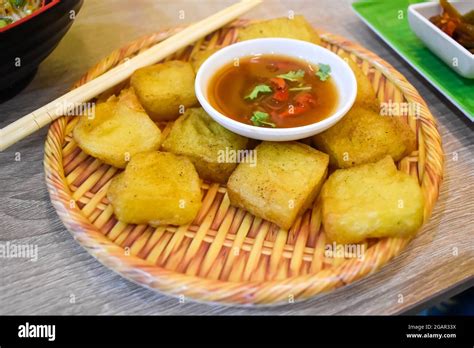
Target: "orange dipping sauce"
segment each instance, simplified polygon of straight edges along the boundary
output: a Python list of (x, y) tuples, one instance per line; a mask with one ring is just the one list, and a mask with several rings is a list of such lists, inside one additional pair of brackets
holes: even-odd
[(208, 91), (208, 98), (211, 105), (222, 114), (230, 118), (243, 123), (261, 127), (282, 128), (287, 128), (303, 126), (318, 122), (328, 117), (336, 110), (338, 103), (338, 93), (337, 88), (330, 76), (330, 66), (323, 64), (313, 65), (301, 60), (279, 55), (268, 54), (241, 58), (237, 64), (233, 62), (223, 67), (212, 77)]

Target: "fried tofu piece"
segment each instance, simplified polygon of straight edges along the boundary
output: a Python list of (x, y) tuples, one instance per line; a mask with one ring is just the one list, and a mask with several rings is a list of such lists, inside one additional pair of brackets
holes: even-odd
[(189, 159), (169, 153), (155, 151), (140, 153), (133, 157), (124, 172), (113, 178), (107, 192), (107, 196), (113, 207), (117, 219), (125, 223), (138, 224), (149, 224), (153, 226), (170, 224), (175, 225), (181, 225), (191, 223), (201, 207), (201, 198), (200, 180), (196, 171)]
[(354, 73), (357, 83), (357, 94), (356, 99), (354, 105), (361, 106), (372, 110), (379, 113), (380, 107), (380, 103), (376, 95), (371, 82), (368, 77), (354, 60), (350, 58), (349, 54), (341, 54), (341, 56), (348, 64)]
[(318, 34), (302, 15), (298, 15), (291, 19), (286, 17), (257, 22), (249, 25), (239, 30), (238, 35), (238, 40), (243, 41), (252, 39), (273, 37), (288, 38), (306, 41), (320, 45), (321, 41)]
[(376, 163), (363, 165), (347, 169), (341, 169), (334, 172), (325, 183), (321, 192), (322, 210), (322, 220), (325, 232), (329, 240), (339, 243), (358, 243), (368, 238), (399, 237), (403, 238), (413, 236), (423, 223), (424, 199), (422, 192), (417, 180), (408, 174), (398, 171), (391, 157), (387, 156)]
[(263, 142), (255, 148), (256, 154), (256, 166), (249, 163), (240, 163), (230, 177), (227, 187), (231, 204), (244, 209), (257, 216), (275, 223), (285, 229), (290, 228), (297, 217), (310, 207), (317, 196), (327, 174), (328, 156), (304, 144), (296, 142)]
[(364, 108), (356, 105), (337, 123), (332, 127), (325, 131), (313, 137), (313, 143), (317, 149), (330, 155), (330, 165), (339, 168), (348, 168), (357, 165), (376, 162), (389, 154), (396, 161), (397, 161), (408, 155), (416, 149), (416, 137), (414, 133), (408, 125), (395, 117), (382, 116), (370, 109)]
[[(187, 156), (194, 164), (198, 173), (203, 179), (215, 182), (225, 183), (230, 175), (237, 165), (238, 151), (245, 150), (249, 140), (226, 129), (213, 120), (202, 108), (189, 108), (173, 125), (170, 133), (163, 144), (163, 150), (177, 154)], [(232, 159), (232, 154), (237, 155)]]
[(163, 121), (174, 120), (180, 115), (183, 107), (186, 108), (197, 104), (194, 87), (195, 73), (190, 63), (181, 61), (169, 61), (167, 62), (158, 64), (142, 68), (135, 71), (131, 77), (130, 84), (135, 90), (139, 100), (142, 105), (151, 118), (156, 121)]
[(106, 163), (118, 168), (124, 168), (131, 157), (140, 152), (154, 150), (159, 148), (161, 141), (161, 132), (159, 128), (149, 117), (145, 112), (138, 101), (132, 89), (122, 91), (118, 98), (115, 96), (110, 97), (107, 101), (96, 105), (94, 117), (90, 118), (85, 116), (81, 116), (73, 131), (73, 138), (81, 149), (86, 153), (101, 160)]
[(193, 68), (195, 73), (197, 74), (197, 72), (200, 67), (204, 62), (208, 58), (213, 54), (219, 50), (220, 49), (216, 47), (216, 48), (209, 49), (198, 51), (190, 58), (190, 62)]

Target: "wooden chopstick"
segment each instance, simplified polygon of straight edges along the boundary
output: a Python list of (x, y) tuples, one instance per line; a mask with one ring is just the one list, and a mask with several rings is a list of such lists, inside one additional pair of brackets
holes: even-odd
[(0, 130), (0, 152), (58, 118), (64, 114), (63, 105), (77, 105), (92, 99), (101, 93), (130, 77), (136, 69), (156, 63), (167, 56), (192, 43), (239, 17), (262, 2), (262, 0), (243, 0), (231, 6), (189, 26), (176, 34), (134, 57), (122, 64), (110, 70), (93, 80), (69, 92), (53, 101), (12, 123)]

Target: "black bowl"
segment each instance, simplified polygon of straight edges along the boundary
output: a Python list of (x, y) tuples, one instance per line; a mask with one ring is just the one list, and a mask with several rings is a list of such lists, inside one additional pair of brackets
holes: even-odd
[(83, 0), (61, 0), (50, 7), (25, 19), (20, 23), (15, 23), (4, 31), (0, 33), (0, 101), (5, 99), (10, 95), (18, 91), (28, 83), (34, 75), (39, 64), (53, 51), (72, 24), (74, 19), (83, 3)]

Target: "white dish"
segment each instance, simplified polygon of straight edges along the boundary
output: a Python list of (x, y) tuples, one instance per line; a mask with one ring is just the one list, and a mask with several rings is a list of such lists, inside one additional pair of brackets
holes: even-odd
[[(273, 141), (287, 141), (305, 138), (319, 133), (334, 125), (349, 111), (355, 100), (357, 92), (357, 84), (354, 74), (347, 63), (336, 54), (320, 46), (303, 41), (290, 39), (276, 38), (250, 40), (238, 43), (223, 48), (212, 55), (205, 61), (198, 71), (195, 83), (195, 91), (200, 104), (213, 119), (224, 127), (235, 133), (254, 139)], [(208, 87), (213, 76), (224, 66), (232, 62), (237, 58), (252, 56), (259, 54), (274, 54), (301, 59), (315, 65), (322, 63), (330, 65), (331, 69), (331, 76), (338, 90), (339, 98), (338, 104), (334, 113), (322, 121), (305, 126), (290, 128), (263, 128), (242, 123), (225, 116), (214, 108), (208, 101)]]
[[(474, 78), (474, 55), (467, 50), (452, 38), (450, 37), (440, 29), (430, 22), (429, 18), (441, 13), (442, 9), (438, 2), (429, 2), (427, 3), (413, 4), (408, 7), (408, 21), (414, 33), (424, 42), (426, 46), (449, 66), (460, 75), (466, 78)], [(451, 2), (456, 8), (462, 14), (474, 9), (474, 1), (467, 1)]]

